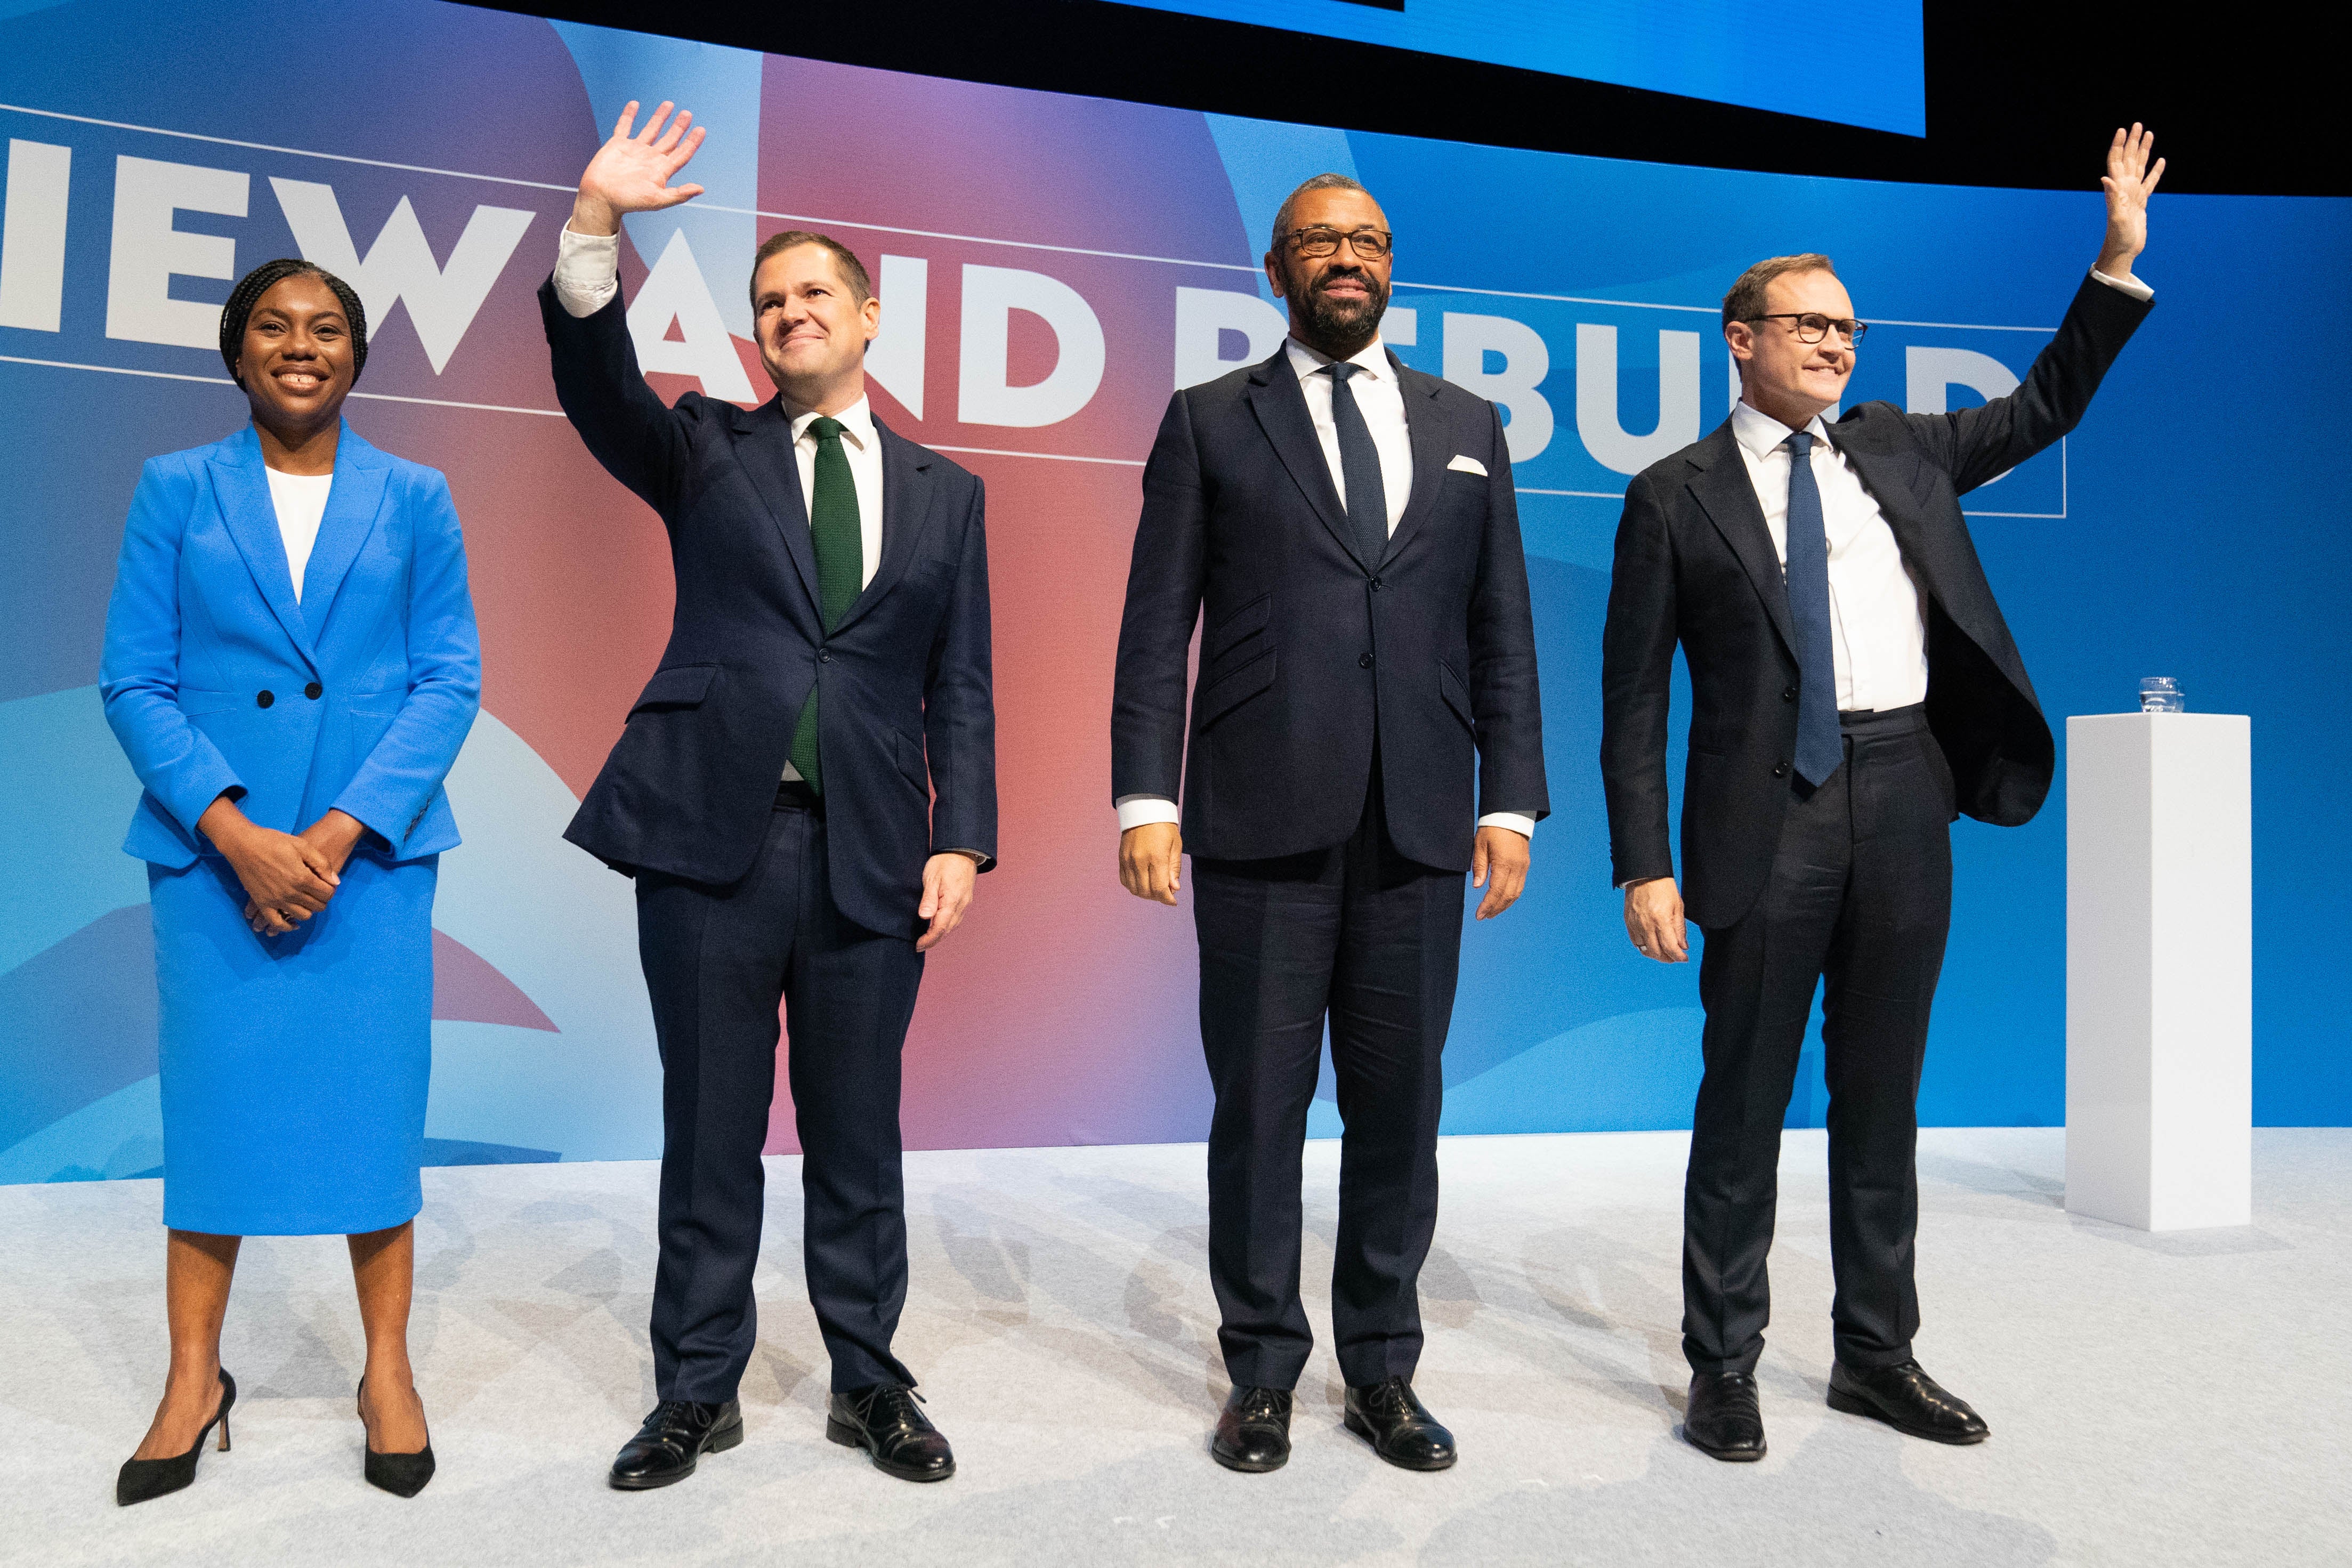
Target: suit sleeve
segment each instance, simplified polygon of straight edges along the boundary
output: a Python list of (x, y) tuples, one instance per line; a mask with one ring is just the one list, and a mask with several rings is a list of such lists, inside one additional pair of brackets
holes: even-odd
[(415, 510), (406, 620), (409, 689), (399, 711), (333, 804), (384, 838), (397, 852), (435, 799), (477, 716), (480, 687), (479, 648), (459, 522), (445, 478), (430, 471), (414, 483), (405, 502)]
[(1169, 405), (1145, 469), (1143, 505), (1134, 542), (1116, 661), (1112, 721), (1113, 798), (1139, 795), (1180, 799), (1184, 742), (1189, 647), (1206, 586), (1207, 510), (1189, 397), (1179, 391)]
[(2001, 475), (2063, 437), (2079, 423), (2107, 371), (2154, 304), (2089, 276), (2081, 285), (2053, 342), (2042, 350), (2015, 392), (1979, 406), (1942, 415), (1906, 414), (1914, 433), (1953, 479), (1956, 492), (1963, 494)]
[(143, 786), (193, 837), (201, 814), (223, 793), (240, 798), (247, 789), (211, 739), (191, 723), (178, 703), (180, 624), (178, 584), (182, 536), (198, 480), (184, 467), (152, 459), (145, 465), (132, 500), (105, 626), (100, 688), (106, 718)]
[(1676, 579), (1667, 521), (1647, 474), (1630, 482), (1615, 542), (1613, 569), (1604, 626), (1601, 677), (1603, 720), (1601, 763), (1610, 834), (1614, 884), (1674, 875), (1667, 789), (1666, 757), (1673, 660), (1678, 636)]
[(613, 477), (640, 497), (672, 526), (688, 466), (690, 426), (697, 420), (702, 399), (690, 393), (674, 408), (663, 404), (644, 380), (627, 328), (624, 302), (619, 292), (591, 316), (574, 318), (563, 308), (551, 276), (539, 290), (557, 400), (592, 455)]
[(1533, 619), (1507, 444), (1498, 410), (1489, 404), (1488, 507), (1469, 621), (1470, 690), (1479, 764), (1478, 812), (1522, 814), (1539, 820), (1549, 815)]
[(995, 867), (998, 821), (992, 695), (991, 609), (984, 526), (984, 486), (974, 479), (953, 597), (932, 647), (927, 674), (925, 721), (926, 746), (935, 798), (932, 811), (931, 854), (967, 850), (983, 856), (979, 870)]

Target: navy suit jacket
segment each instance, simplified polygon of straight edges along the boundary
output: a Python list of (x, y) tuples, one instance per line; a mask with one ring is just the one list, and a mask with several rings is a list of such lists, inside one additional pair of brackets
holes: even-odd
[(565, 837), (624, 871), (651, 870), (722, 887), (744, 876), (761, 849), (802, 704), (816, 688), (832, 888), (838, 910), (863, 927), (896, 934), (918, 931), (923, 864), (934, 852), (976, 850), (994, 861), (996, 823), (989, 595), (981, 480), (951, 461), (876, 425), (883, 457), (882, 556), (872, 580), (828, 636), (819, 612), (814, 542), (782, 400), (749, 411), (691, 391), (666, 407), (641, 376), (619, 296), (589, 318), (572, 318), (548, 281), (540, 291), (558, 397), (591, 453), (661, 517), (670, 538), (677, 595), (672, 637), (614, 749)]
[[(1362, 561), (1286, 350), (1270, 360), (1174, 395), (1147, 466), (1118, 657), (1113, 721), (1113, 793), (1181, 799), (1185, 848), (1202, 858), (1253, 860), (1326, 847), (1346, 841), (1361, 818), (1377, 740), (1390, 837), (1404, 857), (1441, 869), (1467, 869), (1481, 810), (1548, 815), (1534, 633), (1509, 460), (1498, 410), (1472, 393), (1396, 363), (1413, 454), (1412, 492), (1380, 561)], [(1187, 651), (1197, 621), (1205, 626), (1186, 743)], [(1457, 455), (1478, 462), (1484, 475), (1449, 466)]]
[(336, 807), (362, 821), (389, 859), (421, 859), (457, 846), (459, 835), (442, 786), (478, 710), (479, 653), (458, 519), (443, 474), (374, 448), (343, 424), (329, 497), (297, 601), (257, 437), (249, 425), (218, 443), (150, 459), (134, 492), (107, 620), (100, 685), (106, 715), (144, 786), (123, 849), (163, 868), (185, 868), (212, 847), (194, 831), (200, 815), (226, 792), (255, 823), (297, 833)]
[[(1709, 929), (1740, 920), (1766, 884), (1790, 799), (1799, 674), (1784, 573), (1728, 420), (1712, 435), (1645, 469), (1630, 483), (1618, 534), (1604, 636), (1602, 768), (1616, 882), (1673, 875), (1666, 782), (1667, 723), (1674, 650), (1679, 642), (1690, 670), (1693, 707), (1682, 821), (1684, 893), (1691, 918)], [(1830, 426), (1831, 438), (1874, 499), (1921, 590), (1929, 670), (1926, 717), (1952, 776), (1932, 784), (1949, 788), (1954, 810), (2000, 826), (2023, 824), (2038, 812), (2054, 776), (2054, 740), (1973, 546), (1958, 499), (2059, 440), (2081, 420), (2105, 373), (2152, 305), (2086, 278), (2054, 337), (2011, 395), (1946, 415), (1910, 414), (1885, 401), (1861, 404)]]

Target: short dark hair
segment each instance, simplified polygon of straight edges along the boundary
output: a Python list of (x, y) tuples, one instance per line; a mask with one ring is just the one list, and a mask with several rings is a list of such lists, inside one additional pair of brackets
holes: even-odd
[(1324, 190), (1351, 190), (1370, 196), (1369, 191), (1354, 178), (1334, 172), (1326, 172), (1313, 176), (1301, 184), (1286, 197), (1275, 216), (1269, 248), (1279, 253), (1285, 237), (1289, 231), (1290, 218), (1298, 197), (1311, 192)]
[(368, 351), (366, 314), (357, 293), (341, 279), (304, 258), (280, 258), (266, 261), (241, 278), (222, 310), (219, 342), (220, 352), (233, 381), (237, 381), (237, 363), (250, 315), (263, 295), (278, 283), (293, 277), (309, 276), (319, 278), (336, 298), (352, 333), (354, 383), (363, 369)]
[(814, 245), (831, 253), (842, 280), (849, 287), (855, 302), (861, 305), (875, 293), (867, 271), (860, 260), (846, 246), (830, 237), (811, 231), (793, 229), (781, 232), (765, 240), (756, 251), (749, 290), (754, 311), (758, 307), (756, 279), (761, 268), (768, 258), (785, 250), (804, 245)]
[(1837, 277), (1832, 261), (1828, 256), (1817, 253), (1803, 253), (1769, 258), (1755, 263), (1741, 274), (1722, 301), (1722, 321), (1726, 328), (1735, 321), (1752, 321), (1764, 314), (1767, 290), (1771, 280), (1791, 273), (1820, 271)]

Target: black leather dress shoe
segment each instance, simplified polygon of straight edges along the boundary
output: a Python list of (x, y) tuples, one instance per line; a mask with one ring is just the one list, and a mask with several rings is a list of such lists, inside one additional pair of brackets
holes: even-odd
[(1228, 1469), (1247, 1473), (1262, 1473), (1280, 1468), (1290, 1457), (1289, 1424), (1295, 1397), (1290, 1390), (1238, 1386), (1233, 1389), (1215, 1426), (1210, 1450), (1217, 1462)]
[(673, 1484), (693, 1474), (701, 1454), (724, 1451), (739, 1445), (744, 1436), (739, 1402), (733, 1399), (721, 1404), (665, 1399), (648, 1415), (635, 1436), (619, 1451), (609, 1474), (610, 1486), (622, 1489), (648, 1489)]
[(1906, 1434), (1933, 1441), (1958, 1445), (1979, 1443), (1989, 1436), (1989, 1425), (1965, 1402), (1942, 1388), (1912, 1360), (1889, 1368), (1859, 1370), (1833, 1361), (1827, 1397), (1828, 1405), (1838, 1411), (1874, 1418)]
[(898, 1479), (919, 1482), (944, 1480), (955, 1473), (955, 1463), (949, 1441), (935, 1428), (919, 1407), (920, 1396), (909, 1386), (884, 1384), (830, 1395), (825, 1436), (835, 1444), (866, 1448), (876, 1468)]
[(1756, 1380), (1750, 1373), (1695, 1373), (1689, 1385), (1683, 1435), (1691, 1445), (1716, 1458), (1729, 1462), (1753, 1462), (1763, 1458), (1767, 1450)]
[(1344, 1425), (1370, 1443), (1381, 1458), (1393, 1465), (1418, 1472), (1447, 1469), (1456, 1462), (1458, 1452), (1453, 1435), (1433, 1416), (1414, 1394), (1408, 1379), (1398, 1375), (1369, 1386), (1348, 1386), (1345, 1396)]

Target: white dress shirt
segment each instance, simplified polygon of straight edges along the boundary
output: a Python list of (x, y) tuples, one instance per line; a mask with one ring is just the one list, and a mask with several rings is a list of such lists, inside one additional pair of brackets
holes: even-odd
[(269, 491), (289, 571), (293, 591), (299, 605), (302, 595), (308, 558), (312, 552), (333, 481), (333, 474), (308, 476), (288, 474), (266, 468)]
[[(1808, 461), (1820, 496), (1828, 544), (1828, 580), (1837, 707), (1843, 711), (1902, 708), (1924, 701), (1927, 690), (1925, 626), (1919, 591), (1875, 500), (1832, 442), (1818, 415), (1806, 426), (1814, 440)], [(1790, 427), (1743, 401), (1732, 412), (1732, 429), (1785, 574), (1790, 461)]]
[[(1381, 468), (1389, 532), (1393, 533), (1410, 500), (1413, 478), (1413, 458), (1401, 384), (1382, 341), (1378, 336), (1349, 362), (1360, 367), (1348, 384), (1374, 443)], [(1344, 510), (1347, 504), (1346, 483), (1333, 409), (1334, 377), (1318, 373), (1334, 360), (1292, 337), (1286, 340), (1287, 362), (1297, 375), (1333, 484)], [(1181, 821), (1175, 803), (1156, 795), (1123, 795), (1115, 803), (1120, 832), (1149, 823)], [(1536, 818), (1521, 812), (1492, 812), (1478, 818), (1478, 826), (1505, 827), (1531, 838)]]
[[(858, 510), (861, 544), (860, 590), (870, 584), (877, 570), (882, 548), (883, 463), (868, 398), (861, 395), (854, 404), (832, 416), (844, 426), (841, 437)], [(582, 236), (567, 227), (561, 234), (554, 281), (559, 303), (574, 318), (583, 318), (603, 308), (616, 295), (618, 236)], [(783, 410), (789, 419), (803, 505), (813, 507), (818, 438), (810, 427), (820, 416), (784, 398)], [(789, 782), (802, 777), (788, 761), (782, 775)]]

